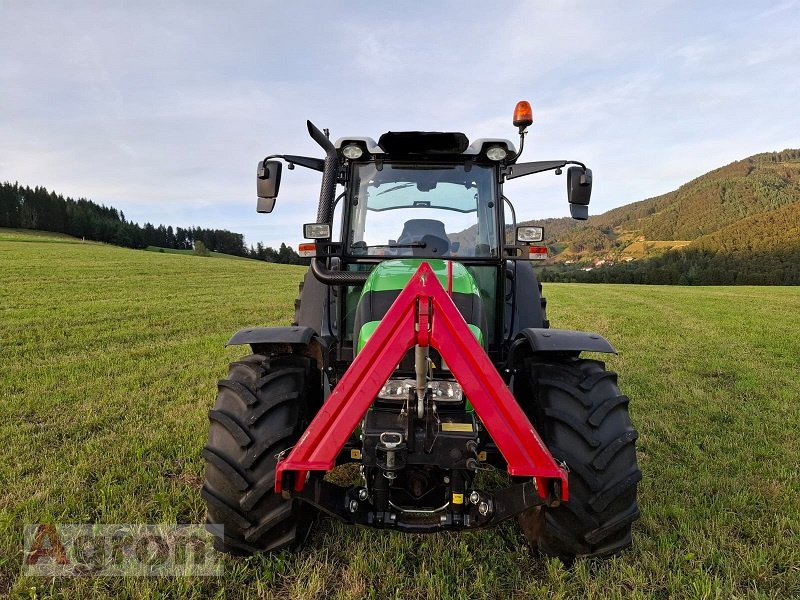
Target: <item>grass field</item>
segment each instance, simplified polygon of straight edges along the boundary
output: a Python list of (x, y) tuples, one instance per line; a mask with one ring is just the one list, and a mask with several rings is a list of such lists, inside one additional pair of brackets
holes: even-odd
[[(145, 250), (152, 252), (186, 255), (190, 255), (194, 256), (195, 254), (194, 250), (188, 249), (184, 250), (180, 249), (163, 248), (155, 246), (148, 246)], [(208, 253), (208, 257), (233, 259), (238, 260), (253, 260), (253, 259), (212, 251)]]
[(37, 230), (0, 228), (0, 242), (10, 241), (21, 242), (50, 243), (97, 244), (97, 242), (87, 241), (64, 234)]
[(800, 288), (686, 288), (551, 284), (545, 286), (553, 326), (594, 330), (609, 337), (621, 353), (607, 360), (631, 401), (632, 418), (639, 431), (642, 518), (634, 527), (634, 548), (611, 561), (579, 561), (569, 570), (528, 550), (514, 523), (486, 532), (420, 537), (346, 527), (328, 520), (319, 523), (305, 553), (224, 560), (224, 578), (37, 578), (21, 576), (23, 524), (30, 523), (202, 523), (205, 509), (199, 493), (208, 411), (213, 402), (216, 381), (243, 349), (223, 348), (228, 336), (242, 326), (288, 324), (302, 268), (139, 251), (0, 232), (0, 489), (0, 594), (14, 597), (413, 598), (800, 598), (800, 375)]

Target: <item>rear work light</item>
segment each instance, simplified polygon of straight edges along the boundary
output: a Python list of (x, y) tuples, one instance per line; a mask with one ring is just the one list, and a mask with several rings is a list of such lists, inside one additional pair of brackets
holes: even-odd
[(357, 144), (348, 144), (342, 148), (342, 154), (347, 158), (353, 160), (360, 158), (362, 156), (363, 152), (362, 148)]
[(308, 224), (304, 224), (303, 229), (304, 237), (307, 239), (328, 239), (331, 235), (331, 226), (327, 223), (310, 223)]
[(543, 241), (543, 227), (539, 226), (521, 226), (517, 228), (517, 241), (525, 243), (538, 242)]
[(507, 150), (501, 146), (496, 145), (489, 147), (486, 151), (486, 155), (489, 160), (496, 161), (500, 161), (506, 158), (507, 154)]

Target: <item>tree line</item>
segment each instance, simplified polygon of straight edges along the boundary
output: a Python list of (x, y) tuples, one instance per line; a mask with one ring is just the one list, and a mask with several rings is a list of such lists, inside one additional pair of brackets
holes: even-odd
[(541, 268), (538, 274), (542, 282), (619, 283), (674, 285), (800, 285), (800, 248), (794, 247), (775, 251), (737, 252), (718, 252), (698, 248), (672, 250), (652, 258), (605, 266), (587, 272), (576, 268), (552, 267)]
[(290, 247), (284, 244), (277, 250), (258, 244), (247, 248), (242, 234), (226, 230), (195, 227), (175, 227), (147, 223), (143, 226), (127, 221), (123, 212), (82, 198), (76, 200), (37, 186), (33, 188), (5, 182), (0, 184), (0, 227), (39, 230), (62, 233), (81, 238), (136, 249), (142, 249), (152, 246), (169, 249), (192, 250), (199, 241), (209, 251), (285, 264), (308, 264), (308, 259), (303, 259)]

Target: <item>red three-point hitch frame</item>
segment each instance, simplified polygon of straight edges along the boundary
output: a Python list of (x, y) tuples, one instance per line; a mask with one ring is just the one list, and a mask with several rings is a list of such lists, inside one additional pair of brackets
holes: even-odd
[(337, 456), (406, 352), (416, 345), (433, 347), (440, 353), (507, 463), (510, 476), (535, 477), (540, 497), (548, 498), (548, 479), (558, 479), (561, 484), (560, 500), (568, 500), (567, 473), (555, 461), (471, 331), (451, 298), (441, 285), (428, 263), (423, 262), (391, 306), (378, 326), (291, 451), (276, 467), (275, 492), (281, 493), (286, 473), (293, 473), (294, 491), (301, 491), (310, 471), (328, 472), (334, 468)]

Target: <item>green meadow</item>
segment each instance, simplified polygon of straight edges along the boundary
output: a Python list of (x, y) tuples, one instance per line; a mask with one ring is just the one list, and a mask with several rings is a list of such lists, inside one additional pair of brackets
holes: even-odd
[(191, 255), (130, 250), (59, 236), (0, 229), (0, 537), (0, 597), (27, 598), (478, 598), (800, 598), (800, 287), (678, 287), (610, 285), (545, 284), (552, 326), (592, 330), (606, 336), (620, 352), (605, 359), (631, 401), (631, 412), (639, 437), (641, 519), (634, 526), (634, 548), (609, 561), (578, 561), (570, 568), (530, 551), (514, 522), (486, 532), (417, 536), (346, 527), (325, 518), (316, 525), (305, 551), (242, 559), (223, 558), (224, 577), (128, 578), (103, 577), (43, 578), (23, 576), (23, 526), (34, 523), (204, 523), (204, 504), (200, 495), (208, 411), (227, 364), (248, 350), (224, 347), (229, 336), (241, 327), (289, 324), (303, 268), (243, 260), (212, 260)]

